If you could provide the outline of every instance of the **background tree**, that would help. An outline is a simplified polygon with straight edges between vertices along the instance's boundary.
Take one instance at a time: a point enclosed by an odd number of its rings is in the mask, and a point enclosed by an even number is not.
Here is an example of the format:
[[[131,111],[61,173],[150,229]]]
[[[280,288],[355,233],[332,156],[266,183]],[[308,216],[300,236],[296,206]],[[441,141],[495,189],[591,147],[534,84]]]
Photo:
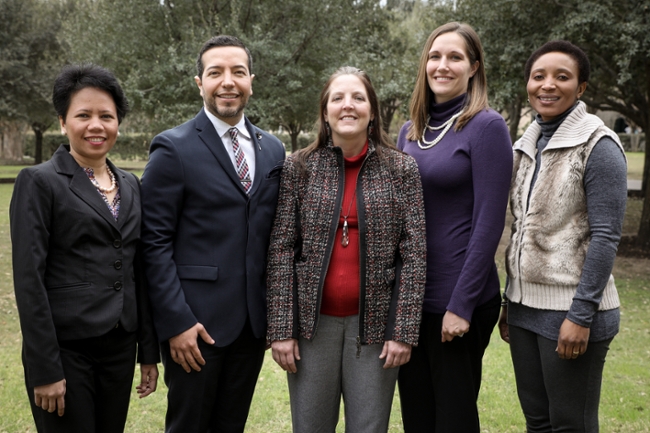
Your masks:
[[[379,96],[383,124],[381,127],[388,133],[396,113],[400,112],[404,118],[408,118],[408,103],[413,90],[423,44],[435,26],[434,15],[427,13],[431,9],[423,3],[407,0],[388,1],[385,7],[377,8],[371,25],[365,24],[369,32],[363,44],[350,42],[357,50],[350,52],[350,63],[367,71]]]
[[[56,39],[59,28],[56,5],[49,2],[36,0],[3,0],[0,4],[0,64],[0,87],[2,91],[0,98],[0,126],[3,130],[2,150],[4,159],[23,160],[23,133],[25,124],[30,126],[35,135],[35,163],[41,163],[42,153],[43,133],[57,120],[51,103],[52,83],[61,65],[61,47]]]

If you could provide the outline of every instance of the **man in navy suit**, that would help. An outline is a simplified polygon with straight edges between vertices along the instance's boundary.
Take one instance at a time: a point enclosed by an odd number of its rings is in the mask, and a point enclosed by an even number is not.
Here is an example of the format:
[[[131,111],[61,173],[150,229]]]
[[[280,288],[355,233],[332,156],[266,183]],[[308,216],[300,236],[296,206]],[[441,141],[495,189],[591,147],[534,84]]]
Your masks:
[[[281,168],[285,157],[284,147],[278,139],[254,126],[244,115],[243,111],[252,92],[252,59],[249,51],[238,38],[222,35],[209,39],[198,53],[196,82],[205,105],[195,118],[154,138],[151,144],[149,161],[142,180],[143,226],[143,254],[155,324],[161,344],[165,383],[169,386],[166,433],[243,432],[258,375],[262,365],[266,343],[265,270],[270,231],[275,213]]]

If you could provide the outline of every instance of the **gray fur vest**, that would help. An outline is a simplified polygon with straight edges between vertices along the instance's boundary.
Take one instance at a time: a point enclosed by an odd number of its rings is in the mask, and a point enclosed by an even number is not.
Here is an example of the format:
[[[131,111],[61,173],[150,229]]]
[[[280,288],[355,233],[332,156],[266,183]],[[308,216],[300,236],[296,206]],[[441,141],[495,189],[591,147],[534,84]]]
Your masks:
[[[506,295],[510,300],[533,308],[562,311],[568,311],[576,292],[590,241],[590,232],[584,183],[584,172],[590,154],[597,142],[604,136],[608,136],[621,146],[618,136],[604,125],[599,118],[586,112],[585,104],[580,102],[559,127],[544,150],[536,182],[531,194],[530,187],[536,164],[536,145],[542,128],[535,122],[530,125],[522,137],[514,145],[514,163],[510,194],[510,208],[514,217],[510,243],[506,252],[509,281]],[[599,309],[606,310],[617,308],[620,304],[613,277],[610,275]]]

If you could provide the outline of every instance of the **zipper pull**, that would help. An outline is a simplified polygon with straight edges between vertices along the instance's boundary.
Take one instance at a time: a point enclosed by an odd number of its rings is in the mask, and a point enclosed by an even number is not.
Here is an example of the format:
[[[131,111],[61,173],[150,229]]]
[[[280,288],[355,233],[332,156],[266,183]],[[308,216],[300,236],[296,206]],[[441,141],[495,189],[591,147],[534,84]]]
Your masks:
[[[356,358],[360,358],[361,351],[361,347],[360,336],[358,336],[356,337],[356,341],[357,349]]]

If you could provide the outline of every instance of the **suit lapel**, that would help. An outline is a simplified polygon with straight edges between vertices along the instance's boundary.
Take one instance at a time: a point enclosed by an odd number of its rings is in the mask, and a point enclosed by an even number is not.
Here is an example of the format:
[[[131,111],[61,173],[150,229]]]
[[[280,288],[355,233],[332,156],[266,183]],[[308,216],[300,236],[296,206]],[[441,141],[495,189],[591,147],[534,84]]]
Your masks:
[[[111,225],[117,229],[116,222],[103,199],[97,190],[89,180],[84,170],[78,165],[65,146],[61,146],[52,157],[53,161],[58,173],[72,177],[69,184],[69,189]]]
[[[116,168],[111,162],[107,160],[108,165],[115,175],[119,183],[120,199],[120,208],[117,222],[117,226],[121,229],[124,225],[125,221],[127,221],[132,209],[134,196],[134,192],[131,183],[126,180],[126,174]],[[105,202],[103,207],[106,207]]]
[[[235,185],[245,197],[247,195],[241,183],[238,175],[220,137],[218,136],[214,127],[207,116],[202,109],[195,118],[197,131],[199,137],[215,157],[225,172],[231,179]]]

